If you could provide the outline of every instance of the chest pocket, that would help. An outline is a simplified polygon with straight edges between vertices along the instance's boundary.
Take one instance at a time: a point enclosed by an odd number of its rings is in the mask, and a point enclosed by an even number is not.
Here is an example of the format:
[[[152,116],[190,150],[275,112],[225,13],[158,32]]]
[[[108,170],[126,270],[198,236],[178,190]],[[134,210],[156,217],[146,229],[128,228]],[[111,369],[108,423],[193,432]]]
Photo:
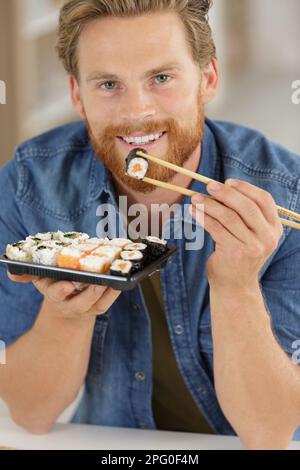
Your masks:
[[[109,319],[107,315],[98,316],[96,321],[92,340],[90,357],[87,375],[87,381],[99,382],[103,370],[104,358],[105,340],[108,324]]]

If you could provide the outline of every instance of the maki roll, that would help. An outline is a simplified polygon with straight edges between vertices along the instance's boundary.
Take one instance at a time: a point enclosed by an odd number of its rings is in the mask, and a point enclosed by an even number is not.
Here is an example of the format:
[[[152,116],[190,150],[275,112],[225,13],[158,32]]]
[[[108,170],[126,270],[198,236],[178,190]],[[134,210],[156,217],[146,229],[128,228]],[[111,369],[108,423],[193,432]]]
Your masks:
[[[37,244],[44,242],[42,241],[51,240],[47,238],[44,239],[39,236],[39,237],[35,235],[36,236],[28,236],[25,241],[29,245],[27,246],[33,247],[39,245]],[[40,235],[39,233],[38,235]]]
[[[93,251],[93,255],[102,256],[109,258],[111,262],[112,262],[120,257],[120,254],[122,250],[120,247],[116,246],[111,246],[103,245]]]
[[[62,248],[54,244],[49,244],[44,243],[46,244],[40,244],[34,248],[33,247],[32,254],[32,261],[39,264],[52,266],[56,266],[57,262],[57,256],[61,249]]]
[[[69,246],[67,246],[62,249],[57,255],[57,263],[58,267],[62,268],[71,269],[77,270],[80,269],[80,260],[84,255],[82,252],[75,247]]]
[[[124,250],[130,251],[135,250],[141,251],[143,254],[147,249],[148,248],[146,244],[147,243],[137,243],[129,242],[131,243],[126,243],[128,244],[124,246]]]
[[[110,259],[106,257],[102,256],[97,256],[92,254],[82,257],[79,261],[79,269],[82,271],[95,273],[102,274],[107,272],[111,264]]]
[[[136,243],[132,242],[130,243],[129,243],[124,246],[124,250],[129,251],[135,251],[137,250],[143,253],[143,255],[145,255],[148,247],[145,243]]]
[[[148,247],[148,252],[151,258],[154,259],[159,257],[166,253],[167,249],[168,249],[167,245],[167,241],[154,236],[147,236],[143,241]]]
[[[6,255],[8,259],[15,261],[27,262],[31,262],[32,260],[31,246],[30,245],[26,240],[24,240],[17,243],[12,244],[8,244],[6,248]]]
[[[142,252],[137,250],[127,250],[121,252],[121,259],[125,261],[131,261],[133,264],[133,271],[136,271],[142,269],[144,262],[144,256]]]
[[[38,233],[33,237],[28,237],[31,238],[34,240],[48,241],[53,240],[60,240],[61,235],[63,235],[63,232],[59,231],[57,232],[52,232]]]
[[[65,233],[61,232],[59,237],[60,241],[65,243],[72,242],[70,243],[78,242],[89,239],[89,235],[85,233],[75,232],[69,232]]]
[[[101,246],[102,246],[101,241],[98,239],[89,239],[78,242],[72,246],[76,246],[76,248],[86,254],[91,254],[93,251]]]
[[[69,246],[69,244],[61,242],[58,240],[51,239],[53,240],[47,240],[43,242],[39,243],[31,249],[32,253],[32,261],[35,263],[44,265],[55,266],[57,265],[57,256],[64,248]]]
[[[112,246],[116,246],[121,248],[121,249],[125,248],[123,247],[132,241],[130,239],[122,238],[114,238],[112,239],[106,239],[104,243],[104,245]]]
[[[126,277],[130,275],[132,273],[133,269],[133,263],[130,261],[119,260],[115,260],[112,264],[110,268],[110,274],[112,275],[116,275]]]
[[[134,262],[139,262],[143,261],[144,258],[143,253],[137,250],[125,250],[121,252],[121,257],[122,259],[127,261],[128,260]]]
[[[149,259],[148,246],[144,243],[135,243],[131,242],[130,244],[125,245],[124,250],[127,251],[138,251],[142,253],[143,255],[143,263],[145,264],[148,260]]]
[[[144,158],[137,155],[136,154],[137,151],[142,151],[145,153],[147,153],[144,149],[140,148],[136,148],[131,151],[128,155],[125,162],[126,162],[126,172],[128,176],[141,180],[145,177],[148,170],[149,165],[148,160]]]

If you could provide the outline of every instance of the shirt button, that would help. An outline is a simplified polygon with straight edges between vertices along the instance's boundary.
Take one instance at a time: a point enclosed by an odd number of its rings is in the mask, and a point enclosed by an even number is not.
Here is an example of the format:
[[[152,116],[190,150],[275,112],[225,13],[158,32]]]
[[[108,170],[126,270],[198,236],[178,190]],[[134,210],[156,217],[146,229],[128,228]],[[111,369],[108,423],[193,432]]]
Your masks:
[[[142,372],[138,372],[135,374],[135,378],[136,380],[141,382],[142,381],[145,379],[145,374]]]
[[[132,308],[136,311],[140,310],[140,305],[136,303],[133,303],[132,306]]]
[[[184,329],[182,325],[179,324],[175,326],[175,333],[179,335],[181,335],[183,333]]]
[[[147,425],[144,423],[140,423],[139,427],[142,429],[147,429]]]
[[[200,387],[198,390],[199,393],[204,396],[208,393],[207,392],[203,387]]]

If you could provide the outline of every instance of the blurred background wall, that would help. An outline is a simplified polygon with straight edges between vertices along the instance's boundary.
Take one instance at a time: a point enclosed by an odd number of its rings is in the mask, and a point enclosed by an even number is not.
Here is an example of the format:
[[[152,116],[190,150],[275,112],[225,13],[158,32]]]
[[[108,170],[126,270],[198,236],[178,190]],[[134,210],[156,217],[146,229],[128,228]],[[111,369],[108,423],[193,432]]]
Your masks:
[[[292,82],[300,78],[300,0],[215,0],[211,15],[211,21],[217,47],[221,76],[221,83],[218,97],[207,109],[207,115],[212,118],[238,122],[260,130],[273,140],[300,154],[300,134],[298,125],[300,120],[300,107],[292,103]],[[11,158],[16,144],[46,130],[75,118],[70,103],[67,78],[56,56],[54,47],[59,8],[63,0],[0,0],[0,80],[5,81],[7,88],[6,105],[0,105],[0,165]]]

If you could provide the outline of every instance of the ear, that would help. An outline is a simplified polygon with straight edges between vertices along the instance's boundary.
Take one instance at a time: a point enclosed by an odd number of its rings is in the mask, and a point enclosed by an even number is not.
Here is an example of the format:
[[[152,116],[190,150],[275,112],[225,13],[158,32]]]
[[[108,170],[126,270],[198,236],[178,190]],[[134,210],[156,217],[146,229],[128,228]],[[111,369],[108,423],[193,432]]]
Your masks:
[[[75,77],[74,76],[70,76],[69,80],[71,97],[72,103],[75,111],[81,118],[85,117],[81,98],[80,89],[77,81]]]
[[[201,87],[202,94],[203,104],[208,104],[216,96],[219,80],[218,64],[216,59],[214,57],[202,72],[202,76]]]

